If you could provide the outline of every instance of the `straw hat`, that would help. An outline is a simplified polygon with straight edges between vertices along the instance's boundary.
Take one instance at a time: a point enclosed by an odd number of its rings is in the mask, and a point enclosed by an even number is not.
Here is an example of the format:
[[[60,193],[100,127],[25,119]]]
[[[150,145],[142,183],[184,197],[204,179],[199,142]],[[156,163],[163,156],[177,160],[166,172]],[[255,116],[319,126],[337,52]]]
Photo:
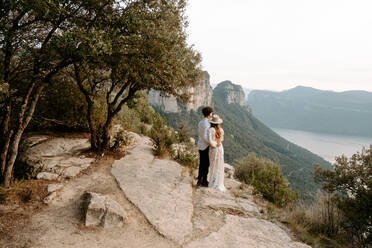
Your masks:
[[[220,124],[224,121],[216,114],[214,114],[209,121],[211,124]]]

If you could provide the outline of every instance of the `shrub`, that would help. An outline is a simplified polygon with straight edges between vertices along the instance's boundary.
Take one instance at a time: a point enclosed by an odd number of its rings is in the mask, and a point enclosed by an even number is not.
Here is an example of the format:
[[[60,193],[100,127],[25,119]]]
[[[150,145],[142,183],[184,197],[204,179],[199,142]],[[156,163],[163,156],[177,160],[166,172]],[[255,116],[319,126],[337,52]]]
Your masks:
[[[288,183],[282,174],[279,166],[270,160],[263,158],[259,158],[252,152],[249,156],[232,162],[236,169],[235,174],[236,177],[243,182],[252,185],[254,188],[254,192],[261,194],[264,198],[280,207],[284,207],[298,198],[298,195],[288,188]]]
[[[150,138],[153,140],[154,146],[154,155],[163,158],[167,157],[171,157],[172,153],[172,144],[176,143],[177,139],[176,138],[175,132],[170,128],[165,125],[165,121],[161,117],[159,114],[156,114],[155,118],[154,118],[152,127],[149,133]]]
[[[115,135],[113,139],[113,143],[114,143],[111,149],[114,150],[116,150],[124,146],[129,146],[133,144],[134,142],[133,136],[129,135],[129,133],[122,130],[119,130]]]
[[[197,148],[192,144],[190,142],[186,143],[174,144],[172,147],[172,158],[176,161],[182,165],[191,168],[189,169],[194,169],[198,168],[199,160],[199,156]],[[190,141],[190,138],[186,139]]]
[[[185,121],[183,121],[178,125],[177,129],[178,133],[177,134],[177,138],[180,143],[190,143],[190,138],[192,135],[192,129],[191,129],[189,124]]]

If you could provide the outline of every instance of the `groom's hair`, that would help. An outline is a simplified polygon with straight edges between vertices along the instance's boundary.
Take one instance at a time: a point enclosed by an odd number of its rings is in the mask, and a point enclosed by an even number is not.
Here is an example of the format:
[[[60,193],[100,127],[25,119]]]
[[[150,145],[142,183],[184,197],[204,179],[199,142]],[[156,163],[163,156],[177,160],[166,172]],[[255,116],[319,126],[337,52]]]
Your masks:
[[[212,107],[208,106],[207,106],[203,108],[202,111],[202,112],[204,116],[205,117],[209,116],[210,113],[214,112],[214,109]]]

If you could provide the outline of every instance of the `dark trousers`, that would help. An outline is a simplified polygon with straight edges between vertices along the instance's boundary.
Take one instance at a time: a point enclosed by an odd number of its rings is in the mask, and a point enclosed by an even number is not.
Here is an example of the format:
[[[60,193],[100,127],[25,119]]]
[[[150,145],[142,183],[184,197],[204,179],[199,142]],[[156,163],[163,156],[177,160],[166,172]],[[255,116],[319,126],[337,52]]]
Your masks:
[[[209,159],[209,147],[204,150],[199,150],[200,160],[198,178],[198,183],[200,184],[207,183],[207,177],[209,169],[210,162]]]

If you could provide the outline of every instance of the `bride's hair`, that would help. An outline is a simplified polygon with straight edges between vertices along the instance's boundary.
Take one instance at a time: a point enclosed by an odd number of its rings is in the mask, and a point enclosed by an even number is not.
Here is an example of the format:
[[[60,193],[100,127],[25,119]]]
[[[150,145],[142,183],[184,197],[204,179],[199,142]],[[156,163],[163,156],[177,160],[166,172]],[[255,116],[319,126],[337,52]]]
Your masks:
[[[220,124],[215,124],[211,123],[211,127],[215,129],[216,133],[215,136],[217,140],[220,139],[221,139],[222,133],[221,129]]]

